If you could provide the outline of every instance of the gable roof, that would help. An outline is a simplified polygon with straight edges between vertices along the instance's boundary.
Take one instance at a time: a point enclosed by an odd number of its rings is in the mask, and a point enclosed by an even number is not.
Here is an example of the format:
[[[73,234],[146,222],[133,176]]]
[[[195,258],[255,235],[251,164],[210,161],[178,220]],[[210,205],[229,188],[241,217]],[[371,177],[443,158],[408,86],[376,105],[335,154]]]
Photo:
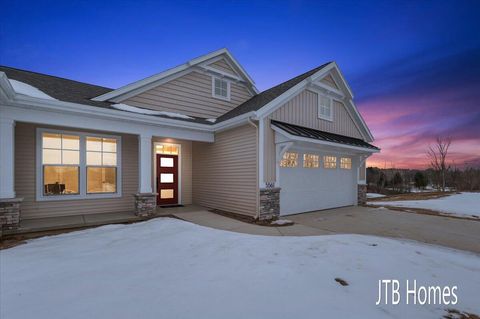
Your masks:
[[[120,112],[129,112],[112,107],[113,103],[106,101],[95,101],[91,98],[114,90],[113,89],[58,77],[20,69],[4,66],[0,66],[0,72],[4,72],[9,79],[16,80],[30,85],[38,89],[44,93],[60,101],[80,104],[104,108],[113,109]],[[177,120],[212,125],[212,123],[203,118],[180,118],[176,117],[173,119]],[[149,115],[151,116],[172,119],[172,116],[162,115]]]
[[[178,75],[182,75],[182,72],[187,72],[197,66],[202,66],[203,63],[222,56],[229,61],[242,78],[255,93],[257,93],[254,81],[226,48],[221,49],[193,59],[181,65],[153,75],[148,77],[126,85],[119,88],[93,98],[94,101],[120,100],[121,97],[128,94],[139,94],[148,90],[155,86],[160,85],[164,81],[168,81]]]
[[[367,143],[360,139],[318,130],[300,126],[288,123],[272,120],[271,124],[289,134],[294,136],[318,140],[332,143],[343,144],[351,146],[360,147],[374,150],[378,152],[379,148],[371,144]]]
[[[329,72],[333,71],[343,89],[348,93],[346,103],[347,109],[353,110],[351,115],[355,123],[360,126],[366,141],[373,141],[373,137],[365,122],[353,103],[351,91],[349,87],[335,62],[329,62],[255,95],[251,98],[213,121],[208,121],[204,118],[176,118],[176,120],[204,124],[211,126],[242,116],[247,116],[247,113],[252,113],[252,116],[261,117],[272,112],[273,108],[281,106],[282,102],[306,87],[308,83],[322,77]],[[127,110],[119,110],[112,107],[115,102],[97,99],[123,88],[117,90],[58,77],[4,66],[0,66],[0,74],[5,73],[7,77],[33,86],[54,98],[61,101],[113,109],[119,112],[130,112]],[[213,58],[229,53],[227,49],[221,49],[186,63],[209,63]],[[172,119],[171,117],[164,115],[148,115],[155,117]]]
[[[272,101],[293,87],[301,82],[319,71],[332,62],[329,62],[322,65],[304,73],[298,76],[286,81],[278,85],[264,91],[254,96],[240,105],[226,113],[218,118],[218,122],[224,121],[229,119],[252,111],[256,111],[260,109],[268,103]]]

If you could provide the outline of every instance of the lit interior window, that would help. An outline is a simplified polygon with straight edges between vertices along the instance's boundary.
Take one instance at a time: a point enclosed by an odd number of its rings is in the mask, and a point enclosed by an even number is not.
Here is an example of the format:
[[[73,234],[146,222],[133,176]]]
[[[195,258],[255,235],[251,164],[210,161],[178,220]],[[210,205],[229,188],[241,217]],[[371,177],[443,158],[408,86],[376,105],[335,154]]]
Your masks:
[[[117,189],[117,166],[117,139],[98,137],[86,137],[86,153],[87,175],[87,193],[115,193]]]
[[[337,166],[337,158],[334,156],[324,156],[324,168],[331,169],[335,169]]]
[[[319,157],[318,155],[310,154],[304,154],[304,158],[303,165],[304,168],[318,168],[319,166]]]
[[[340,168],[345,169],[351,169],[352,165],[352,163],[351,158],[346,158],[342,157],[340,160]]]
[[[43,177],[43,194],[47,196],[56,195],[66,195],[79,194],[79,180],[80,146],[80,137],[73,135],[50,133],[42,133],[42,155]]]
[[[283,155],[283,157],[280,163],[280,167],[288,167],[290,168],[297,167],[298,163],[298,153],[292,152],[285,152]]]
[[[174,155],[178,155],[179,153],[179,148],[177,145],[171,144],[157,144],[156,147],[156,153],[159,154]]]

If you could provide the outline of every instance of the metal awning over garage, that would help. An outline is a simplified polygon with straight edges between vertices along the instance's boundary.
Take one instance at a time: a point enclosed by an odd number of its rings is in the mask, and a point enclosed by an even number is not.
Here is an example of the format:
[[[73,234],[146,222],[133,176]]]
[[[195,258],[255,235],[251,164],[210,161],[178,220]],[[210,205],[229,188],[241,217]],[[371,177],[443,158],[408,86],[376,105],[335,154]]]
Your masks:
[[[338,144],[341,144],[352,147],[365,149],[366,151],[373,152],[378,152],[381,150],[375,146],[363,141],[363,140],[346,136],[331,133],[319,130],[304,127],[288,123],[272,120],[271,123],[273,130],[280,129],[282,134],[291,137],[292,140],[301,140],[309,142],[313,142],[311,140],[321,141],[322,144],[332,144],[332,146],[338,146]]]

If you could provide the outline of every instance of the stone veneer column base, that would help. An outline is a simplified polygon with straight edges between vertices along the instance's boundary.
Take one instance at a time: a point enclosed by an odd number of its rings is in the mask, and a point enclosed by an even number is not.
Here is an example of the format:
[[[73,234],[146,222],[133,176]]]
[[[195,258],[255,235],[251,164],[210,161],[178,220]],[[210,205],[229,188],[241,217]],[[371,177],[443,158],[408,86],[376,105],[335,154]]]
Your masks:
[[[9,199],[0,199],[0,237],[3,230],[16,229],[19,227],[21,208],[21,203],[23,200],[23,198],[13,198]]]
[[[155,193],[136,193],[138,194],[134,194],[135,200],[135,210],[136,208],[135,214],[140,217],[146,217],[150,216],[154,214],[156,209],[156,200],[157,194]]]
[[[260,191],[259,215],[258,219],[261,221],[268,220],[275,220],[279,218],[280,212],[280,192],[281,188],[261,188]]]
[[[366,204],[366,199],[367,199],[366,195],[367,191],[367,185],[363,184],[358,184],[357,193],[357,201],[358,205],[362,205]]]

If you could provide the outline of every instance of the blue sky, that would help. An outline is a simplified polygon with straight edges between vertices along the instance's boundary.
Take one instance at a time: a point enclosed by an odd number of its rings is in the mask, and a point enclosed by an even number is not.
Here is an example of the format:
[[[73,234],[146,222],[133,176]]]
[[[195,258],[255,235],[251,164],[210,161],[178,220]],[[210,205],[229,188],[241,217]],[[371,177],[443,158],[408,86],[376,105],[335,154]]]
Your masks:
[[[2,1],[2,18],[0,22],[0,64],[59,76],[114,88],[180,64],[192,58],[226,46],[253,77],[260,91],[328,61],[336,60],[355,93],[358,107],[366,119],[384,152],[376,158],[392,165],[403,166],[413,162],[420,163],[421,158],[405,156],[419,151],[408,148],[410,136],[419,144],[419,137],[425,136],[418,148],[432,139],[434,135],[458,135],[458,160],[470,162],[480,160],[480,144],[474,144],[480,137],[480,92],[480,1],[474,1],[259,1],[251,2],[229,1],[177,1],[166,3],[155,1]],[[398,116],[379,119],[379,114]],[[469,115],[455,113],[453,109],[460,109]]]

